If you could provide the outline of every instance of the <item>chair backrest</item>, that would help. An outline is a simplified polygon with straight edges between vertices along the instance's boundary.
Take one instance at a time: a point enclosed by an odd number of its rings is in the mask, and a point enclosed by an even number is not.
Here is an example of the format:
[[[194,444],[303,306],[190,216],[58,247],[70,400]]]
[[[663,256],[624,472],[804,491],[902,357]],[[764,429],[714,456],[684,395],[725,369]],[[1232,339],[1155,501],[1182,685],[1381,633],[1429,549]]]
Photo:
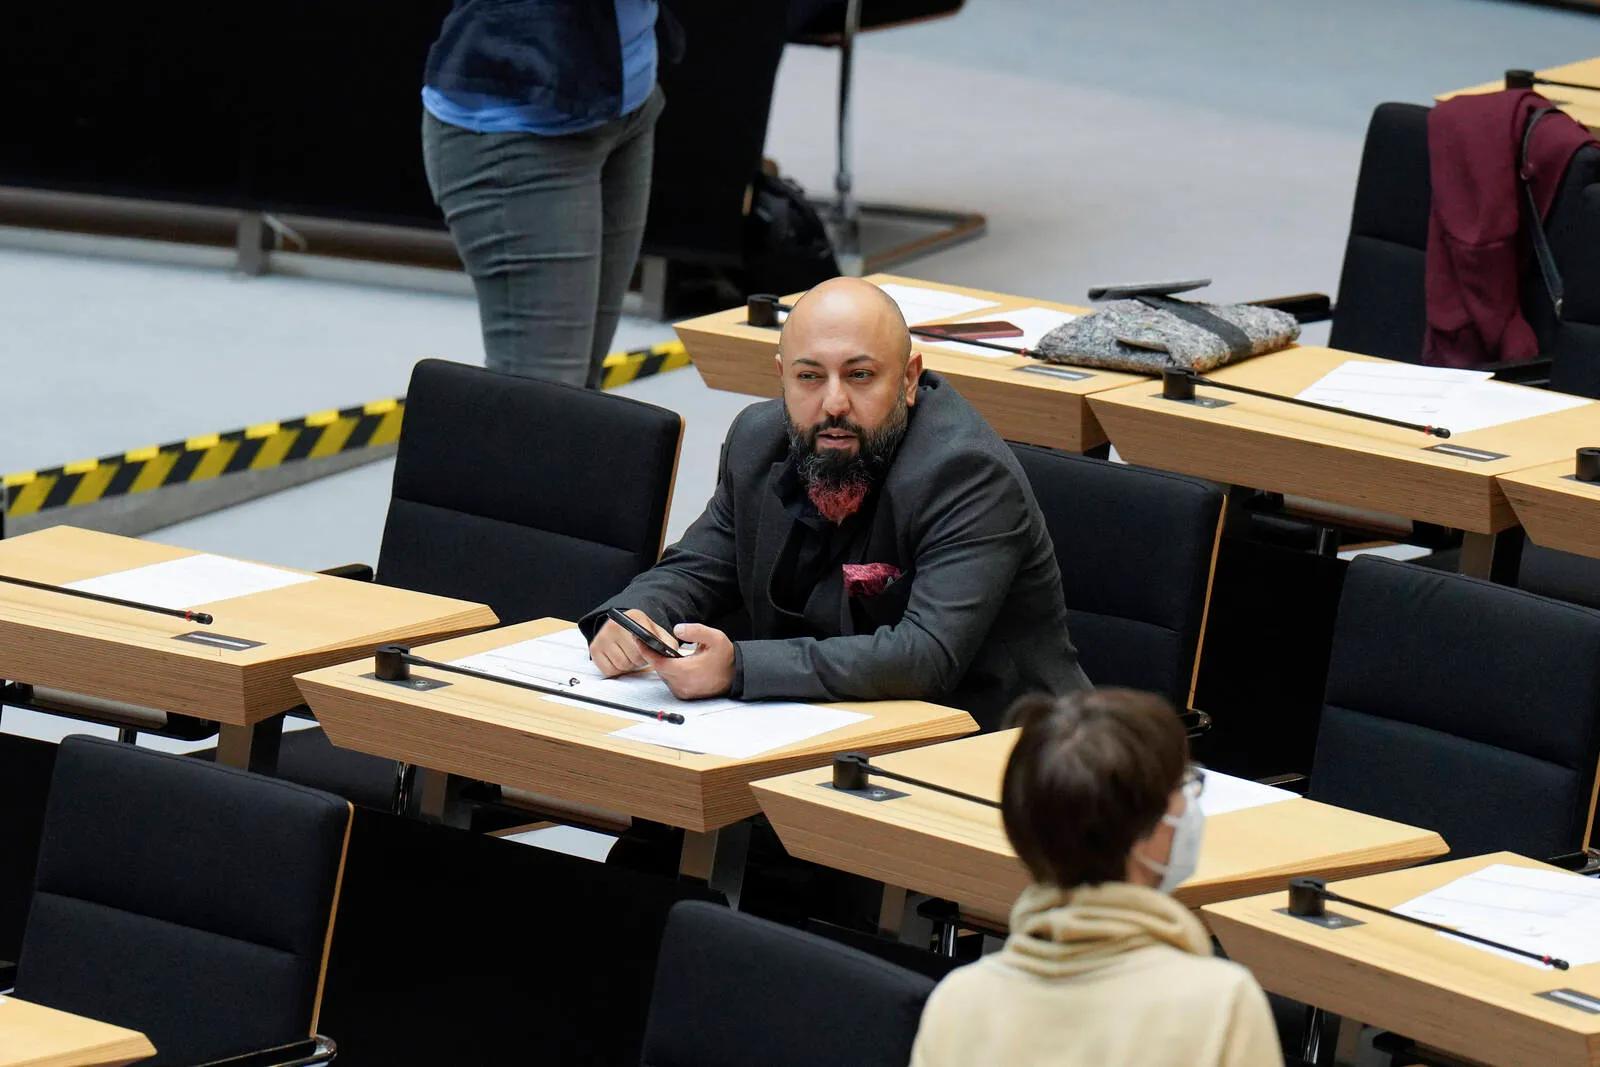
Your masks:
[[[1540,546],[1530,541],[1523,546],[1518,569],[1518,587],[1527,591],[1543,596],[1600,609],[1600,560]]]
[[[62,743],[56,760],[31,904],[14,989],[20,998],[145,1032],[159,1052],[151,1064],[192,1064],[304,1039],[315,1027],[352,813],[349,803],[326,793],[189,758],[93,738],[71,737]]]
[[[1427,107],[1386,102],[1375,109],[1367,131],[1329,343],[1333,348],[1418,363],[1426,329],[1425,282],[1431,187]],[[1540,354],[1552,358],[1550,387],[1579,395],[1600,396],[1600,252],[1600,147],[1590,146],[1576,153],[1543,224],[1563,280],[1566,300],[1558,320],[1536,263],[1529,255],[1521,277],[1521,306],[1539,342]]]
[[[1600,397],[1600,145],[1581,148],[1571,162],[1545,220],[1545,231],[1564,284],[1564,302],[1560,319],[1556,317],[1545,285],[1537,270],[1531,270],[1524,280],[1522,306],[1540,341],[1541,353],[1552,357],[1550,385],[1556,390],[1591,397]]]
[[[673,907],[662,943],[641,1062],[644,1067],[814,1067],[819,1064],[849,1064],[853,1067],[903,1067],[908,1061],[924,1004],[934,985],[932,980],[833,941],[707,903],[685,902]]]
[[[1427,134],[1428,107],[1386,102],[1376,108],[1369,123],[1358,176],[1352,216],[1329,341],[1333,348],[1411,362],[1419,361],[1426,327],[1424,280],[1431,188]]]
[[[682,419],[676,413],[638,401],[437,360],[423,360],[413,370],[376,580],[386,584],[488,604],[504,625],[546,615],[575,619],[620,590],[658,560],[682,436]]]
[[[1540,859],[1582,847],[1592,820],[1597,761],[1600,757],[1600,612],[1460,575],[1363,555],[1352,563],[1344,584],[1308,796],[1314,799],[1439,831],[1456,857],[1506,849]]]
[[[1190,477],[1014,443],[1012,447],[1028,477],[1053,542],[1062,577],[1070,633],[1086,675],[1098,686],[1128,686],[1161,693],[1181,711],[1189,706],[1207,606],[1223,506],[1223,492],[1214,484]]]

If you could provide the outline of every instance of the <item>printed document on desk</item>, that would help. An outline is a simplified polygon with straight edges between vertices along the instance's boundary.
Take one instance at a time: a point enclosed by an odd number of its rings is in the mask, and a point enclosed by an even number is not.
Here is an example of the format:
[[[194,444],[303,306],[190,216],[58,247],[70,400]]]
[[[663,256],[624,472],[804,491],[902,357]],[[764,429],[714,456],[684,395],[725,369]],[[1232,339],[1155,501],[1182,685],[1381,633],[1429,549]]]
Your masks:
[[[913,326],[939,319],[945,319],[999,306],[998,302],[937,289],[889,283],[880,288],[898,304],[908,326]]]
[[[645,711],[675,711],[688,717],[707,713],[720,705],[735,706],[733,701],[679,701],[652,670],[607,679],[589,658],[587,643],[578,629],[572,628],[494,649],[453,661],[453,665],[516,681],[527,682],[571,692],[575,697],[593,697]],[[592,712],[634,722],[640,717],[576,699],[566,699],[553,695],[549,698]]]
[[[991,339],[993,343],[1015,348],[1035,348],[1044,335],[1057,327],[1078,317],[1072,313],[1044,307],[1033,306],[998,313],[999,320],[1009,322],[1023,331],[1021,336]],[[991,358],[1008,358],[1008,353],[959,342],[942,342],[916,336],[913,340],[917,347],[930,346],[941,351],[951,351]]]
[[[797,744],[869,718],[866,714],[821,706],[780,702],[694,701],[683,705],[692,706],[714,703],[721,706],[686,719],[684,724],[646,723],[611,733],[612,737],[733,759],[748,759],[782,747]]]
[[[1450,429],[1456,435],[1587,404],[1582,398],[1493,381],[1489,372],[1401,363],[1351,360],[1340,365],[1297,395],[1300,399],[1394,419]]]
[[[869,717],[859,713],[792,703],[749,703],[725,698],[686,701],[675,698],[660,677],[650,670],[608,679],[590,660],[582,634],[575,627],[453,661],[454,665],[506,678],[570,691],[574,697],[549,696],[552,700],[635,724],[611,735],[623,739],[731,758],[747,758],[776,748],[800,742]],[[684,716],[684,724],[640,722],[639,716],[585,702],[578,697],[594,697],[648,712],[675,712]]]
[[[1565,959],[1574,967],[1600,961],[1600,881],[1561,871],[1493,864],[1397,906],[1396,911],[1529,951]],[[1503,958],[1543,967],[1537,962],[1457,939]]]
[[[186,609],[313,581],[315,576],[205,553],[201,553],[68,583],[65,588],[176,609]]]
[[[1300,798],[1298,794],[1288,790],[1224,774],[1206,769],[1199,805],[1207,818],[1232,812]]]

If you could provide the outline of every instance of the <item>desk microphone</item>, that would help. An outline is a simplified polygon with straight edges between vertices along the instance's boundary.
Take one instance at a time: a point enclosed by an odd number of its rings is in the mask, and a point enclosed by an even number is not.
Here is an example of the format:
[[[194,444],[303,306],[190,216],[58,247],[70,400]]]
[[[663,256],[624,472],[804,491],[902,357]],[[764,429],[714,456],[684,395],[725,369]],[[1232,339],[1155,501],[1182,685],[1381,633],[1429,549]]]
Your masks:
[[[859,752],[847,752],[834,756],[832,786],[837,791],[862,791],[869,788],[869,774],[917,786],[947,795],[997,809],[1001,807],[999,802],[879,768],[871,764],[867,755]]]
[[[778,296],[773,294],[752,294],[747,299],[747,326],[771,328],[782,325],[777,317],[779,312],[787,313],[793,310],[792,306],[780,303]],[[950,344],[972,345],[1010,354],[1035,358],[1031,350],[1023,347],[1005,345],[983,340],[954,337],[942,331],[912,326],[907,326],[908,331],[911,335]]]
[[[98,594],[56,585],[0,574],[0,582],[7,583],[38,590],[169,616],[204,625],[212,624],[213,618],[211,614],[183,609],[177,609]]]
[[[607,708],[670,724],[681,725],[685,720],[682,714],[674,712],[650,711],[558,688],[520,681],[412,655],[408,647],[400,645],[388,645],[377,648],[374,658],[374,676],[380,680],[391,682],[401,682],[411,679],[410,666],[414,665],[523,689]]]
[[[1161,371],[1163,399],[1189,401],[1195,400],[1194,388],[1196,384],[1244,394],[1416,431],[1442,439],[1451,437],[1451,431],[1445,428],[1414,423],[1301,399],[1214,380],[1184,368],[1168,367]]]
[[[1576,450],[1574,476],[1575,480],[1585,482],[1600,482],[1600,447],[1581,447]]]
[[[1600,91],[1600,86],[1568,82],[1541,77],[1533,70],[1507,69],[1504,76],[1504,84],[1506,90],[1531,89],[1538,85],[1542,85],[1593,91]]]
[[[1290,880],[1288,914],[1303,919],[1319,919],[1326,915],[1325,902],[1330,901],[1370,911],[1502,951],[1537,961],[1556,970],[1568,970],[1570,965],[1565,960],[1528,951],[1435,923],[1355,900],[1329,891],[1324,880],[1310,877],[1301,877]]]

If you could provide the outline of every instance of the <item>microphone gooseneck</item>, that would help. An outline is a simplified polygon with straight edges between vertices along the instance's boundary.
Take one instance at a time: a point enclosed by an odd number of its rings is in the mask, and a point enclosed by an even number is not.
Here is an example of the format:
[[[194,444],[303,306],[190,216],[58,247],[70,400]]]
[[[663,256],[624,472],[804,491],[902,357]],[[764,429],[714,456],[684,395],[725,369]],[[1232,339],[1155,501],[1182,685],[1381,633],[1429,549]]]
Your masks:
[[[946,795],[996,809],[1001,807],[1000,802],[934,783],[889,771],[873,765],[864,753],[848,752],[834,756],[832,785],[834,789],[842,791],[860,791],[869,788],[869,774],[916,786]]]
[[[1163,399],[1191,401],[1195,398],[1194,387],[1200,385],[1225,390],[1415,431],[1443,439],[1451,438],[1451,431],[1446,428],[1414,423],[1301,399],[1211,379],[1185,368],[1167,367],[1161,371]]]
[[[1600,91],[1600,85],[1590,85],[1545,78],[1538,75],[1535,71],[1522,69],[1507,69],[1504,76],[1504,84],[1506,90],[1529,89],[1541,85],[1592,91]]]
[[[208,613],[173,608],[99,594],[7,575],[0,574],[0,582],[52,593],[173,617],[203,625],[211,625],[214,617]]]
[[[685,720],[682,714],[674,712],[650,711],[572,691],[517,680],[412,655],[406,646],[388,645],[377,648],[374,657],[374,676],[382,681],[395,682],[406,681],[411,677],[410,666],[415,665],[438,671],[455,674],[590,704],[674,725],[682,725]]]
[[[1537,961],[1556,970],[1568,970],[1570,965],[1566,960],[1521,949],[1446,926],[1352,899],[1327,890],[1325,880],[1301,876],[1289,882],[1289,914],[1301,918],[1320,918],[1326,915],[1325,902],[1330,901],[1380,914],[1475,943]]]

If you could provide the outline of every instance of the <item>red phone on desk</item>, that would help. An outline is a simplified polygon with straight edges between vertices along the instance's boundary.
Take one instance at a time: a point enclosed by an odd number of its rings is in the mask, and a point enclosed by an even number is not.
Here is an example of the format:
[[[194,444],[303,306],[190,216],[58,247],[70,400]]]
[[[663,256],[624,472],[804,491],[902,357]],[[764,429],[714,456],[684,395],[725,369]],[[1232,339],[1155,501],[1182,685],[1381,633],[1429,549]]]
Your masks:
[[[1020,337],[1024,331],[1010,322],[995,320],[989,321],[929,324],[915,327],[917,333],[924,336],[934,334],[953,340],[977,340]]]

